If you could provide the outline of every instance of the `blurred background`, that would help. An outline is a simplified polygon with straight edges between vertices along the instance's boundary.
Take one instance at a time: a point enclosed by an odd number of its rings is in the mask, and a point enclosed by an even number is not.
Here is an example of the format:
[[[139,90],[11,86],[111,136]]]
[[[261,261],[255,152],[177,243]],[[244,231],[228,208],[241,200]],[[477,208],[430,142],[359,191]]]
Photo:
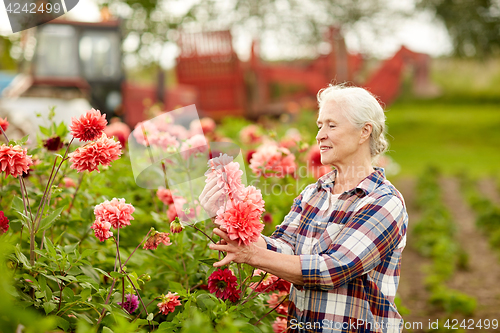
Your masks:
[[[244,127],[255,124],[278,135],[291,128],[299,129],[305,144],[314,145],[317,91],[332,82],[363,86],[378,96],[386,111],[391,151],[378,163],[388,169],[388,177],[405,196],[410,216],[409,238],[403,261],[398,303],[407,323],[421,322],[425,331],[429,320],[456,320],[458,329],[467,330],[491,331],[500,311],[500,267],[498,257],[500,239],[500,2],[495,0],[337,0],[223,0],[217,1],[139,0],[81,1],[70,13],[46,24],[14,34],[10,30],[5,9],[0,7],[0,118],[9,120],[9,134],[18,137],[35,132],[41,121],[34,114],[48,115],[50,106],[56,106],[63,120],[92,107],[106,112],[108,116],[133,128],[138,122],[185,105],[195,104],[201,117],[214,118],[223,137],[237,136]]]

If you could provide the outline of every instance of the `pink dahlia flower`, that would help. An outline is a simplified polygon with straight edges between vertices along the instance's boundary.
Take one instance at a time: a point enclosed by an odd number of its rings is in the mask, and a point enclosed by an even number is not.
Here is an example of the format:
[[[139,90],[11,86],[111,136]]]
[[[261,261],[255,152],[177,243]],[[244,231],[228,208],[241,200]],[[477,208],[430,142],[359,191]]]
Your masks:
[[[259,127],[257,125],[251,124],[242,129],[240,133],[240,140],[245,144],[257,144],[261,142],[262,142],[262,136],[260,133]]]
[[[181,154],[184,159],[190,158],[188,157],[197,153],[202,153],[208,150],[208,143],[206,139],[203,135],[199,134],[197,134],[192,137],[184,142],[180,148]]]
[[[83,141],[91,141],[96,139],[100,137],[107,124],[106,116],[104,113],[102,116],[99,110],[92,109],[86,113],[78,118],[72,117],[72,123],[70,126],[72,136]]]
[[[230,162],[224,165],[220,164],[214,164],[205,174],[207,177],[206,181],[207,183],[211,181],[215,178],[217,178],[217,184],[219,188],[223,188],[226,195],[228,195],[231,200],[240,198],[244,189],[241,178],[243,172],[240,168],[239,163],[235,162]],[[209,160],[209,165],[210,167],[210,161],[212,161],[216,159]],[[215,162],[220,163],[221,159]]]
[[[133,132],[132,133],[137,142],[142,145],[147,146],[151,145],[154,140],[155,137],[158,136],[159,132],[158,128],[150,121],[144,121],[146,122],[141,122],[137,123]]]
[[[121,302],[117,302],[118,305],[123,306],[123,309],[127,311],[130,315],[131,314],[137,310],[139,304],[138,301],[138,296],[131,294],[127,294],[125,295],[126,301],[122,303]]]
[[[227,269],[219,269],[213,272],[208,279],[208,288],[211,294],[215,294],[217,298],[224,300],[228,299],[232,302],[236,302],[240,297],[240,290],[238,290],[237,278],[232,271],[226,268]]]
[[[74,152],[69,154],[70,162],[72,163],[70,167],[77,170],[79,172],[88,171],[90,172],[96,170],[99,172],[98,165],[109,166],[111,162],[118,159],[122,153],[120,143],[108,137],[103,133],[101,137],[94,142],[89,143],[79,148]]]
[[[157,197],[166,205],[170,205],[174,203],[173,197],[171,191],[162,187],[160,187],[157,191]]]
[[[64,177],[62,183],[63,183],[62,185],[66,188],[76,187],[76,185],[73,179],[69,177]]]
[[[288,297],[289,293],[284,291],[280,291],[279,293],[274,293],[270,295],[270,299],[267,301],[270,308],[274,308],[276,307],[275,311],[279,314],[286,315],[288,312],[288,308],[289,302],[288,300],[284,301],[285,298]],[[279,306],[277,305],[280,304]]]
[[[168,209],[167,212],[167,216],[168,220],[172,221],[177,217],[178,217],[177,211],[174,204],[171,204]]]
[[[167,292],[169,293],[166,295],[162,295],[160,298],[161,302],[157,304],[157,305],[160,310],[160,312],[164,314],[164,315],[168,315],[170,313],[175,311],[175,307],[180,306],[181,304],[179,300],[178,301],[179,297],[176,293]]]
[[[104,132],[108,137],[114,137],[119,141],[123,148],[124,146],[125,148],[126,142],[131,132],[129,126],[126,124],[122,122],[118,118],[114,117],[116,118],[111,119],[111,124],[105,127]]]
[[[204,117],[198,121],[197,119],[193,120],[190,125],[190,133],[191,135],[200,134],[208,135],[214,132],[216,127],[216,123],[213,119],[208,117]]]
[[[6,131],[9,125],[9,121],[8,123],[7,118],[4,119],[0,118],[0,127],[5,131]]]
[[[171,245],[169,235],[168,233],[153,231],[152,234],[145,243],[143,247],[143,249],[147,249],[156,250],[157,248],[160,244],[165,244],[163,245],[167,246]]]
[[[5,216],[3,211],[0,211],[0,235],[1,235],[7,232],[9,228],[9,221],[7,217]]]
[[[237,203],[228,202],[226,207],[221,207],[217,213],[215,223],[226,229],[230,239],[236,241],[241,245],[243,243],[246,245],[257,241],[264,226],[260,221],[261,212],[258,206],[250,202],[235,202]]]
[[[261,145],[253,155],[250,164],[251,170],[258,176],[262,175],[268,177],[273,175],[282,179],[286,174],[293,174],[296,169],[295,157],[287,148],[279,147],[274,143],[266,143],[268,144]]]
[[[261,213],[265,211],[264,207],[265,203],[262,197],[261,190],[256,188],[253,186],[248,186],[241,191],[241,200],[244,201],[251,203],[257,207],[261,212]]]
[[[114,198],[110,201],[107,200],[100,204],[95,207],[94,212],[96,219],[99,219],[103,221],[110,222],[114,228],[122,228],[125,226],[130,225],[130,220],[134,219],[131,214],[136,210],[131,204],[125,204],[125,199],[120,199]]]
[[[9,175],[16,177],[23,174],[28,172],[29,166],[33,164],[31,157],[31,155],[27,155],[27,150],[18,145],[15,146],[2,144],[0,147],[0,171],[6,173],[6,177]]]
[[[273,331],[275,333],[281,333],[286,331],[287,329],[287,319],[283,317],[277,317],[275,321],[272,325]]]
[[[110,231],[111,225],[111,223],[102,220],[98,218],[94,222],[91,227],[94,231],[96,237],[102,242],[113,236],[113,232]]]
[[[257,282],[253,283],[250,285],[253,290],[254,288],[256,292],[271,292],[275,290],[275,284],[277,280],[278,282],[278,277],[269,273],[268,272],[266,276],[266,272],[262,270],[258,269],[256,269],[253,275],[253,276],[257,276],[264,277],[260,284]]]

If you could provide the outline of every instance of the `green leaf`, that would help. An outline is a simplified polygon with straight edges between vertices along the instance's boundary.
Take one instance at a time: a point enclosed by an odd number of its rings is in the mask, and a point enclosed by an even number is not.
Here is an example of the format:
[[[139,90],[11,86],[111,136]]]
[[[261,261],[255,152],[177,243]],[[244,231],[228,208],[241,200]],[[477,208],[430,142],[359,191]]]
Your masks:
[[[91,289],[85,288],[87,289],[83,289],[80,294],[81,299],[85,301],[90,297],[91,293]]]
[[[58,126],[56,130],[56,134],[63,139],[65,139],[64,138],[68,132],[68,130],[64,122],[61,122]]]
[[[45,237],[44,240],[45,247],[47,248],[48,252],[51,256],[52,258],[57,260],[57,254],[55,249],[50,239]]]
[[[105,326],[104,326],[102,330],[102,333],[114,333],[111,329]]]
[[[96,252],[98,251],[90,249],[85,249],[81,255],[82,259],[83,258],[90,256]]]
[[[46,314],[48,314],[52,312],[56,307],[56,303],[55,305],[53,302],[47,302],[43,304],[43,308],[44,308]]]
[[[70,325],[70,323],[65,319],[61,317],[57,316],[56,315],[56,320],[57,326],[66,331],[69,329]]]
[[[61,207],[57,209],[49,215],[41,220],[39,228],[37,232],[40,231],[42,231],[48,229],[51,225],[59,216],[65,207]]]
[[[49,129],[45,127],[41,126],[39,126],[40,132],[48,137],[52,136],[51,135],[51,133]]]
[[[212,258],[208,258],[206,259],[199,259],[198,261],[210,266],[214,266],[212,265],[220,260]]]
[[[20,197],[16,196],[12,201],[11,208],[12,209],[19,213],[24,214],[24,205],[23,201]]]
[[[126,277],[127,275],[127,273],[112,272],[108,273],[112,276],[110,277],[117,278]]]
[[[15,248],[15,251],[16,257],[26,268],[31,269],[31,265],[30,265],[26,256],[21,252],[19,243],[17,244]]]

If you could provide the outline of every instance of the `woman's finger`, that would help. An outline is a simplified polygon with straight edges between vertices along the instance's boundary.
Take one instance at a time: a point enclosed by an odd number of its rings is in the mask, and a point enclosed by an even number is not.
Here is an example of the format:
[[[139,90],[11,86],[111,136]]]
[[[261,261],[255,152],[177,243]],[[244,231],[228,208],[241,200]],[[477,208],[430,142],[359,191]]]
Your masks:
[[[213,231],[213,232],[224,240],[229,244],[232,242],[227,234],[223,231],[217,228],[216,227]]]
[[[209,248],[213,250],[227,252],[227,246],[229,245],[225,244],[227,245],[217,244],[211,244],[210,243]]]
[[[230,264],[232,260],[233,259],[228,257],[230,257],[228,254],[225,258],[218,262],[215,262],[213,265],[213,267],[219,267]]]

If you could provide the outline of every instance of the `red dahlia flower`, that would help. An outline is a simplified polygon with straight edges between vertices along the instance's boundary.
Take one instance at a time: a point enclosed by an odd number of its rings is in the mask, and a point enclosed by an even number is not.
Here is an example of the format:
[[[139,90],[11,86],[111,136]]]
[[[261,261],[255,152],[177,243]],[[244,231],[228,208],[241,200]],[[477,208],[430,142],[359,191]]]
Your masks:
[[[139,304],[138,303],[138,296],[131,294],[126,294],[125,296],[126,300],[123,304],[123,309],[127,311],[130,315],[131,314],[137,310]],[[122,306],[122,304],[121,302],[117,302],[118,305]]]
[[[250,202],[238,202],[234,204],[232,202],[228,202],[226,207],[221,207],[217,213],[215,223],[226,229],[229,237],[232,240],[238,241],[241,246],[242,242],[246,245],[257,241],[264,226],[260,221],[261,212],[260,207]]]
[[[43,145],[47,150],[52,151],[57,151],[62,148],[64,144],[60,137],[58,136],[54,136],[43,141]]]
[[[258,276],[262,277],[265,276],[260,283],[256,282],[253,283],[249,286],[257,292],[270,292],[274,291],[276,286],[276,282],[279,278],[273,274],[267,273],[267,276],[265,271],[258,269],[256,269],[253,275],[254,276]]]
[[[83,141],[91,141],[96,139],[100,137],[107,124],[106,116],[104,113],[102,116],[99,110],[92,109],[83,115],[78,118],[72,118],[72,123],[70,126],[72,136]]]
[[[114,198],[110,201],[107,200],[100,204],[95,207],[94,212],[96,219],[99,219],[103,221],[110,222],[114,228],[122,228],[125,226],[130,225],[130,220],[134,220],[131,214],[136,210],[131,204],[125,204],[125,199],[120,199]]]
[[[0,211],[0,235],[1,235],[7,232],[9,228],[9,221],[7,217],[6,218],[3,211]]]
[[[284,301],[285,298],[288,297],[289,293],[284,291],[280,291],[279,293],[275,293],[271,294],[269,300],[267,301],[270,308],[276,308],[275,311],[280,314],[286,315],[288,313],[288,309],[289,301],[287,300]]]
[[[227,269],[218,269],[212,273],[208,279],[208,288],[211,293],[216,295],[219,299],[226,300],[228,299],[232,302],[236,302],[240,297],[240,292],[242,291],[237,289],[238,286],[236,277],[231,270]]]
[[[96,170],[99,172],[98,165],[109,166],[113,160],[117,160],[122,153],[120,143],[108,138],[104,133],[97,141],[89,143],[84,146],[79,148],[75,152],[68,154],[71,164],[70,168],[75,169],[79,172],[82,172],[86,170],[90,172]]]
[[[171,190],[160,187],[157,191],[157,197],[166,205],[170,205],[174,203],[173,197],[171,191]]]
[[[156,305],[160,308],[160,312],[164,314],[164,315],[168,315],[170,313],[175,311],[175,307],[181,305],[180,301],[178,300],[179,296],[174,293],[168,292],[168,294],[166,295],[162,295],[160,298],[161,302]]]
[[[6,131],[9,125],[8,120],[7,122],[7,118],[4,119],[0,118],[0,127],[5,131]]]
[[[14,146],[10,145],[8,146],[4,144],[0,146],[0,171],[6,173],[6,177],[9,175],[16,177],[23,174],[28,172],[29,166],[33,164],[31,157],[31,155],[27,155],[27,150],[18,145]]]
[[[281,333],[286,331],[287,329],[287,319],[283,317],[277,317],[275,321],[272,325],[273,331],[275,333]]]

